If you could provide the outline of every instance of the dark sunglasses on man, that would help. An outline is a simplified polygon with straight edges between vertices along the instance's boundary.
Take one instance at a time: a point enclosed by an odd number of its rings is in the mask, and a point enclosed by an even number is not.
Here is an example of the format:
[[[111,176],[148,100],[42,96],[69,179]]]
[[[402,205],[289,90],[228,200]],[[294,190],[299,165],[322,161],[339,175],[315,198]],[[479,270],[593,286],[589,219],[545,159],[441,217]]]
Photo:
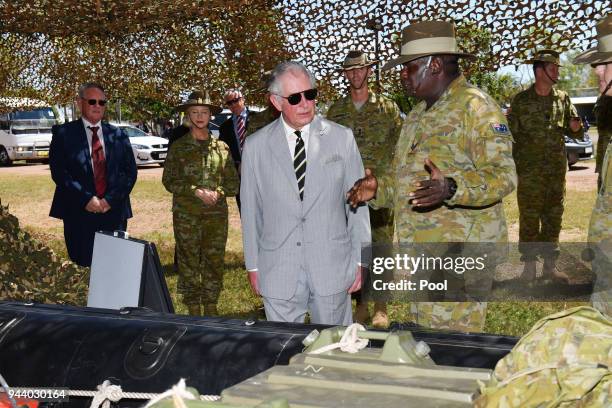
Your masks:
[[[107,100],[100,100],[92,99],[88,99],[87,102],[89,105],[94,106],[96,105],[96,103],[100,106],[105,106],[107,102]]]
[[[240,101],[242,98],[243,97],[239,97],[232,99],[225,102],[226,107],[227,106],[231,106],[236,103]]]
[[[303,94],[306,100],[311,101],[317,98],[318,91],[316,88],[312,88],[304,91],[292,94],[287,97],[281,95],[277,95],[285,99],[289,102],[290,105],[295,105],[299,104],[302,98],[302,94]]]

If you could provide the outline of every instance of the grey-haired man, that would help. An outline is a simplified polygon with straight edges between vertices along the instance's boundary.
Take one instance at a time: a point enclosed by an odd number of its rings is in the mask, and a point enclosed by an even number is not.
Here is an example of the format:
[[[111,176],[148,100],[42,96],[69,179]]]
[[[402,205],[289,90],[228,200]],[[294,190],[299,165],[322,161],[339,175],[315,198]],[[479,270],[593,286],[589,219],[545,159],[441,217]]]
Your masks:
[[[245,262],[251,285],[255,292],[262,295],[268,320],[295,322],[302,322],[309,311],[312,323],[349,325],[352,321],[350,294],[361,287],[361,245],[370,241],[370,227],[368,209],[364,206],[352,211],[345,198],[345,193],[363,174],[362,161],[351,130],[326,120],[315,114],[315,100],[317,93],[313,76],[304,65],[296,62],[286,62],[278,65],[273,72],[269,88],[271,103],[282,113],[278,119],[247,138],[243,151],[241,195],[243,204],[242,221]]]

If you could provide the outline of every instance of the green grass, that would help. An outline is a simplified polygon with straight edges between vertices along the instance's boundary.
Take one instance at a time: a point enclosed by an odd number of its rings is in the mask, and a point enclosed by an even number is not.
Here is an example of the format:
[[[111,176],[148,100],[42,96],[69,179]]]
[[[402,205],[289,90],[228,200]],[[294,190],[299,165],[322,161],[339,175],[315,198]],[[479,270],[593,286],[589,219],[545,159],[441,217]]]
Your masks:
[[[172,230],[171,195],[166,192],[159,180],[142,177],[137,183],[131,196],[135,218],[130,220],[128,229],[132,235],[155,243],[157,247],[171,293],[178,313],[186,313],[186,309],[176,291],[177,276],[173,267],[174,239]],[[54,186],[49,176],[17,176],[0,173],[0,199],[3,205],[9,205],[11,212],[19,218],[21,226],[60,255],[66,257],[61,221],[48,217]],[[261,316],[262,301],[251,292],[243,266],[242,245],[238,214],[231,198],[230,227],[226,256],[227,267],[224,280],[224,287],[218,306],[219,313],[226,316],[245,317],[257,312]],[[510,302],[489,303],[485,331],[491,333],[522,335],[540,318],[554,312],[576,305],[562,302],[542,303]],[[585,240],[591,210],[595,197],[594,189],[586,191],[568,190],[563,225],[564,231],[570,233],[567,240],[577,242]],[[504,203],[509,230],[517,235],[518,213],[516,202],[516,195],[512,194]],[[390,304],[389,315],[391,321],[406,322],[409,318],[409,308],[407,304]]]

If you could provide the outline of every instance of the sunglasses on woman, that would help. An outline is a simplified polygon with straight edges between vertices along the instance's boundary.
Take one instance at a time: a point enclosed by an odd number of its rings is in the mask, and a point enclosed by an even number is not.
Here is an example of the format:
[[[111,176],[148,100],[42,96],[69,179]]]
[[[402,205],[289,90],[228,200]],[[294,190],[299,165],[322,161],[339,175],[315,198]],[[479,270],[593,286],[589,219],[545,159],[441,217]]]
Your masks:
[[[302,94],[303,94],[306,100],[311,101],[315,99],[317,97],[318,91],[316,88],[312,88],[304,91],[292,94],[286,97],[281,95],[277,95],[285,99],[289,102],[290,105],[295,105],[299,104],[302,99]]]

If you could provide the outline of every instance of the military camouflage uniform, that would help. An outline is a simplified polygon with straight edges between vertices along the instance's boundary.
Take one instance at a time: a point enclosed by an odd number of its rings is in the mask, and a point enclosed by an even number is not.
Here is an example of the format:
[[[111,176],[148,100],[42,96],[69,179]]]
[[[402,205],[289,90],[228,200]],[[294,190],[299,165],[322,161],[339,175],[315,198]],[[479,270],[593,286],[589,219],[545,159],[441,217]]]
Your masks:
[[[598,102],[595,109],[595,113],[597,120],[598,140],[596,154],[596,167],[595,171],[599,174],[598,181],[598,189],[601,185],[602,171],[601,171],[605,153],[609,143],[612,138],[612,96],[602,96]]]
[[[249,119],[246,132],[247,136],[252,134],[274,121],[278,117],[275,117],[273,113],[272,108],[269,107],[253,116]]]
[[[228,211],[226,196],[233,196],[237,193],[239,184],[237,173],[226,144],[216,139],[210,138],[200,142],[189,134],[177,140],[171,147],[165,163],[162,181],[166,189],[173,194],[173,221],[177,252],[179,276],[178,289],[186,305],[204,305],[204,313],[214,310],[223,284],[224,258],[228,229]],[[194,193],[195,189],[200,187],[219,192],[221,196],[215,206],[206,206]]]
[[[462,75],[453,81],[436,103],[427,110],[425,101],[420,102],[409,114],[405,121],[395,152],[394,162],[390,175],[379,178],[377,197],[371,205],[394,208],[395,220],[394,241],[399,243],[450,242],[507,242],[507,231],[502,201],[516,186],[516,176],[512,153],[512,137],[507,127],[505,118],[496,102],[488,95],[472,85]],[[419,303],[410,305],[418,323],[430,327],[470,331],[483,331],[487,304],[471,302],[448,302],[444,303]],[[425,158],[430,158],[445,175],[456,180],[457,189],[454,195],[441,206],[431,209],[413,210],[408,203],[408,196],[418,181],[430,178],[424,167]]]
[[[581,306],[556,313],[539,320],[528,333],[520,339],[511,352],[497,363],[491,380],[485,385],[481,385],[481,395],[474,403],[474,407],[480,408],[517,407],[579,407],[602,408],[612,406],[612,374],[609,368],[612,364],[612,320],[590,307]]]
[[[608,143],[606,154],[602,164],[601,174],[602,184],[598,192],[597,199],[591,217],[589,229],[588,240],[595,252],[595,256],[593,260],[593,270],[596,275],[597,280],[594,285],[594,294],[592,298],[593,306],[607,315],[612,316],[612,273],[612,141]]]
[[[389,172],[395,148],[402,126],[402,122],[399,109],[393,101],[385,97],[374,93],[370,91],[368,100],[357,110],[350,95],[336,101],[329,109],[327,113],[327,119],[351,128],[360,152],[365,168],[371,168],[376,176]],[[372,231],[372,243],[391,243],[393,231],[393,211],[387,207],[376,210],[370,209],[370,216]]]
[[[573,133],[569,127],[570,118],[578,115],[567,94],[553,88],[549,96],[538,96],[533,84],[530,88],[516,95],[512,103],[509,118],[510,129],[515,140],[513,153],[518,176],[517,198],[520,216],[519,225],[519,245],[523,261],[534,261],[539,252],[547,258],[554,258],[558,256],[558,244],[564,207],[565,177],[567,166],[564,137],[566,135],[575,139],[583,139],[583,129]],[[554,244],[540,250],[529,244],[522,243],[549,242]]]

